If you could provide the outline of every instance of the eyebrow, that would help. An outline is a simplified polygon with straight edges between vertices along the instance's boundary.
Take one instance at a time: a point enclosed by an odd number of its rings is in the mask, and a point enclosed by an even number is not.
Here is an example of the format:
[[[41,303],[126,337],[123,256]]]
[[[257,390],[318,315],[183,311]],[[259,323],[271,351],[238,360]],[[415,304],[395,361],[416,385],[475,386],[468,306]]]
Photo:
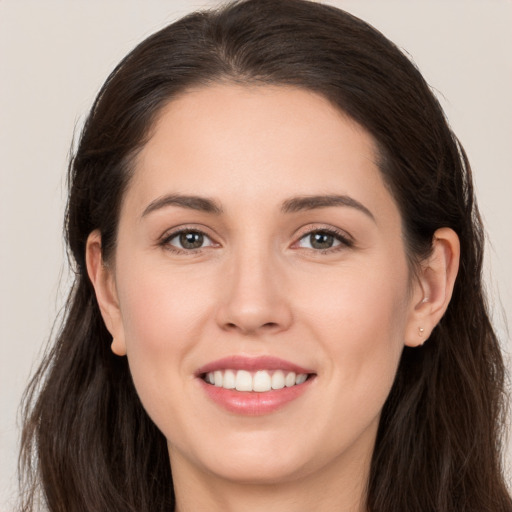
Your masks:
[[[223,213],[221,206],[214,200],[209,198],[189,195],[173,194],[169,194],[158,198],[151,202],[145,209],[141,217],[145,217],[152,212],[168,206],[178,206],[180,207],[219,215]]]
[[[375,222],[375,218],[371,211],[358,201],[351,197],[346,195],[334,195],[324,195],[302,196],[291,198],[283,202],[281,211],[285,213],[292,213],[309,210],[331,207],[337,207],[341,206],[353,208],[363,213]],[[210,198],[190,195],[170,194],[158,198],[151,202],[145,209],[141,217],[145,217],[152,212],[170,206],[176,206],[212,214],[219,215],[223,213],[223,209],[218,202]]]
[[[361,203],[352,197],[345,195],[315,195],[313,196],[304,196],[292,198],[285,201],[282,206],[282,211],[285,213],[291,213],[308,210],[330,207],[337,207],[341,206],[354,208],[363,213],[375,222],[375,218],[371,211]]]

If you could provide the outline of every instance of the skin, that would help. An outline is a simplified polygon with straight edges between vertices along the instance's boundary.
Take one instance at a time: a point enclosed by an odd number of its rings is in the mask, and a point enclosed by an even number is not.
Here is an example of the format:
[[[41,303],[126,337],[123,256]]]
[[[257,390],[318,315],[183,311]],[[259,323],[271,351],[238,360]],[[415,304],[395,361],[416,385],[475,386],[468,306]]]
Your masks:
[[[375,147],[371,135],[319,96],[303,90],[283,87],[220,84],[190,91],[166,105],[136,163],[134,176],[123,200],[115,259],[102,262],[100,233],[91,233],[87,248],[88,268],[107,327],[113,336],[113,352],[128,358],[134,382],[144,407],[168,440],[178,511],[364,511],[364,492],[381,409],[390,390],[404,344],[414,347],[423,343],[444,313],[450,298],[458,263],[458,239],[450,229],[436,231],[432,255],[413,276],[405,252],[399,211],[377,168]],[[246,416],[227,411],[207,398],[195,373],[202,365],[234,354],[249,356],[273,355],[315,371],[315,377],[304,394],[271,414]],[[343,204],[283,212],[283,204],[292,198],[336,194],[350,196],[369,211]],[[154,204],[169,193],[210,198],[223,210],[220,214],[172,204]],[[181,249],[175,231],[184,228],[205,232],[205,245],[197,250]],[[333,247],[323,251],[312,246],[309,232],[330,229],[351,241],[348,245],[335,237]]]

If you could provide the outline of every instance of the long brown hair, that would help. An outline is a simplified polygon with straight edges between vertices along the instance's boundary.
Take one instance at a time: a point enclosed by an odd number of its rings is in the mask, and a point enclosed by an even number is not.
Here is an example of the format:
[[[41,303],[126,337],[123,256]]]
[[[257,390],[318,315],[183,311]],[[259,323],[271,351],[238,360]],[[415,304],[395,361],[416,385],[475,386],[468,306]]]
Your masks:
[[[456,230],[461,242],[461,264],[452,300],[445,315],[423,348],[404,349],[396,379],[382,413],[367,490],[367,509],[372,512],[425,511],[512,512],[512,503],[504,481],[500,452],[500,436],[504,423],[504,368],[497,338],[490,323],[481,283],[483,235],[479,213],[474,198],[470,167],[463,148],[449,128],[441,108],[419,71],[393,44],[371,26],[339,9],[303,0],[245,0],[217,10],[191,14],[146,39],[119,64],[106,81],[91,110],[69,168],[69,197],[66,219],[66,236],[76,275],[61,331],[26,392],[20,468],[24,495],[20,510],[34,511],[39,495],[50,512],[97,511],[170,511],[174,504],[171,472],[165,438],[148,417],[137,396],[125,358],[117,358],[110,350],[111,337],[105,328],[85,266],[85,242],[95,228],[101,231],[103,256],[107,260],[115,249],[120,203],[133,171],[133,159],[145,142],[160,110],[168,101],[192,87],[222,81],[228,82],[291,85],[320,93],[373,135],[379,149],[380,169],[400,209],[408,254],[414,265],[430,252],[434,230],[445,226]]]

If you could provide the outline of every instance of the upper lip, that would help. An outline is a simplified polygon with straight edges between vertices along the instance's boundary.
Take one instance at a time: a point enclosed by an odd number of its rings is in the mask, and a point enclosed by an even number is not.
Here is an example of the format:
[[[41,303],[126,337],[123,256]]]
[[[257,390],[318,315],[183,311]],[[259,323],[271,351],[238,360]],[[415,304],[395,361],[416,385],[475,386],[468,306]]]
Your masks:
[[[197,370],[196,376],[200,376],[213,371],[227,369],[253,371],[262,370],[282,370],[292,372],[299,374],[309,374],[314,373],[313,371],[302,367],[294,363],[272,356],[259,356],[255,357],[239,355],[231,355],[206,364]]]

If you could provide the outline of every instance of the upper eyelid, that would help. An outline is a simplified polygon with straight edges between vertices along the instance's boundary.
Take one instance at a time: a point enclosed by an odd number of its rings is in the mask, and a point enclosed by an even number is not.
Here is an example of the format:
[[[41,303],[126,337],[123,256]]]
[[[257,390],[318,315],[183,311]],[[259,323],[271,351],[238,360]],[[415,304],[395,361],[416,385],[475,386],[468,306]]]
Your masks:
[[[347,238],[331,233],[327,233],[332,236],[336,243],[329,247],[325,248],[320,248],[303,246],[301,245],[310,235],[307,234],[299,239],[293,243],[291,248],[294,250],[302,249],[307,251],[311,251],[322,254],[332,252],[337,252],[343,249],[353,248],[354,246],[353,242]]]
[[[158,240],[157,245],[162,248],[175,253],[184,255],[189,254],[189,255],[196,254],[203,250],[219,245],[214,238],[203,230],[190,227],[185,227],[181,228],[177,228],[166,231]],[[198,233],[202,235],[210,241],[212,245],[208,245],[192,249],[188,249],[169,243],[183,233],[188,233]]]
[[[179,254],[192,254],[197,253],[205,249],[214,248],[219,245],[214,238],[203,230],[195,228],[185,228],[178,228],[167,230],[162,236],[157,239],[156,244],[157,247]],[[209,240],[210,244],[196,248],[191,249],[183,248],[178,245],[169,243],[174,239],[184,232],[192,232],[199,233]]]
[[[164,236],[164,240],[171,240],[177,237],[183,233],[191,233],[200,234],[209,239],[213,241],[211,236],[204,232],[196,229],[184,229],[169,233],[169,236]]]
[[[165,230],[163,234],[159,238],[160,241],[170,240],[174,238],[184,232],[192,232],[199,233],[213,240],[215,239],[215,236],[209,233],[210,230],[202,227],[198,227],[190,225],[183,225],[179,226]]]
[[[328,233],[350,242],[353,243],[355,242],[354,237],[350,233],[345,230],[331,226],[324,225],[320,225],[313,227],[306,227],[312,225],[308,225],[304,226],[298,230],[300,232],[296,235],[296,239],[299,240],[313,233],[320,232],[328,232]]]

